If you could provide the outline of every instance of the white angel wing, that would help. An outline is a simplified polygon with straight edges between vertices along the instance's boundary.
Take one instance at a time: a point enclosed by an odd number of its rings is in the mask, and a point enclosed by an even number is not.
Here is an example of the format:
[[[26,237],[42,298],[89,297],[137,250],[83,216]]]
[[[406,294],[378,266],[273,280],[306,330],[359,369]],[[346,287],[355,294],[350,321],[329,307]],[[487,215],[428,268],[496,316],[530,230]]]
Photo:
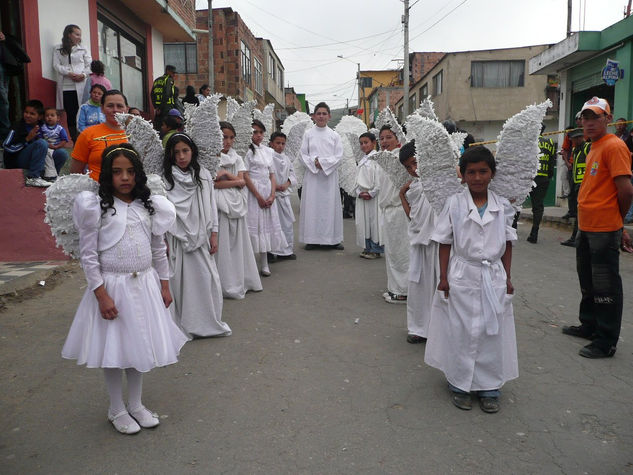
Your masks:
[[[155,195],[159,195],[166,196],[166,191],[164,182],[161,176],[157,174],[147,174],[147,181],[146,185],[150,190],[151,194]]]
[[[292,161],[294,170],[299,186],[301,186],[303,181],[303,177],[305,173],[305,166],[300,155],[300,151],[303,140],[303,137],[306,131],[313,126],[312,120],[295,123],[287,134],[285,153]]]
[[[381,111],[375,121],[376,128],[379,130],[385,125],[389,126],[396,136],[399,142],[402,144],[406,143],[406,138],[401,126],[398,122],[392,111],[387,107]]]
[[[349,142],[353,152],[356,164],[366,155],[362,151],[360,147],[359,136],[352,132],[349,132],[345,134]]]
[[[490,189],[509,200],[518,212],[523,202],[532,188],[533,180],[538,168],[538,158],[540,151],[538,145],[538,138],[540,134],[541,124],[548,108],[553,106],[549,99],[537,105],[530,105],[506,121],[499,136],[496,157],[497,166],[495,176],[490,185]]]
[[[194,104],[190,103],[184,103],[184,120],[185,124],[189,123],[191,121],[191,117],[193,113],[194,113],[198,106]]]
[[[448,197],[464,190],[457,176],[455,167],[457,155],[455,143],[441,123],[414,114],[409,118],[408,127],[408,133],[415,142],[418,174],[425,194],[436,213],[440,213]]]
[[[273,133],[275,128],[274,125],[274,104],[271,103],[266,105],[262,112],[263,119],[261,119],[265,126],[268,137]]]
[[[439,121],[434,109],[434,104],[431,99],[431,95],[429,95],[423,99],[418,109],[416,109],[414,113],[420,116],[433,120]]]
[[[461,149],[468,134],[465,132],[455,132],[451,134],[450,133],[451,140],[452,140],[455,147],[455,150],[458,155],[457,154],[457,159],[459,158]]]
[[[227,104],[226,121],[231,122],[234,115],[240,107],[239,103],[232,97],[228,96],[226,98]]]
[[[58,246],[62,248],[64,253],[74,258],[79,258],[79,235],[74,225],[72,215],[73,205],[76,195],[83,191],[89,191],[94,193],[98,193],[99,186],[97,182],[92,179],[87,175],[79,174],[72,174],[59,176],[55,183],[46,189],[45,218],[45,222],[50,225],[52,234],[55,238]]]
[[[219,165],[219,156],[222,148],[223,140],[223,136],[219,125],[218,110],[218,104],[221,97],[220,93],[210,96],[204,101],[192,112],[190,120],[185,125],[185,130],[191,137],[198,147],[199,151],[199,162],[205,168],[214,176]]]
[[[352,143],[359,141],[356,135],[354,132],[343,134],[341,137],[343,148],[343,155],[338,169],[339,175],[339,187],[343,189],[348,194],[353,196],[356,187],[357,165]]]
[[[337,125],[333,130],[338,133],[342,136],[347,133],[355,133],[357,138],[359,136],[363,133],[367,132],[367,128],[364,122],[358,118],[353,116],[343,116]]]
[[[306,122],[304,121],[312,122],[309,115],[301,111],[297,111],[286,118],[283,123],[281,129],[284,134],[288,135],[293,126],[301,122]]]
[[[117,121],[124,129],[128,137],[129,142],[136,150],[139,154],[143,163],[143,167],[146,174],[156,173],[161,175],[163,167],[164,152],[160,138],[151,123],[139,116],[117,113],[115,117]]]
[[[232,117],[231,122],[236,131],[236,135],[233,148],[241,157],[245,156],[248,150],[249,145],[252,140],[252,115],[256,102],[254,101],[249,101],[242,104]]]
[[[375,160],[378,164],[385,172],[394,185],[398,190],[412,178],[398,159],[397,152],[381,151],[370,156],[368,159]]]

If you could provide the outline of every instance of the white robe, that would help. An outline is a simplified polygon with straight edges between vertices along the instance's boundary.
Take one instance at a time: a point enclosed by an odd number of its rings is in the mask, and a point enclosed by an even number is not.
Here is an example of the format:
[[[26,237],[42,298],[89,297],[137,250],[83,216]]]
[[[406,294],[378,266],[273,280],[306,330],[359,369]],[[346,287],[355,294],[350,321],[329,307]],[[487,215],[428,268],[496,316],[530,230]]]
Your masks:
[[[254,253],[272,252],[277,253],[286,248],[288,244],[282,231],[276,205],[269,208],[261,208],[254,194],[248,192],[248,206],[247,223]],[[271,183],[270,174],[275,172],[272,155],[273,150],[267,146],[252,144],[255,149],[255,153],[249,148],[244,160],[245,165],[248,170],[249,177],[260,195],[265,199],[271,194]]]
[[[224,298],[242,299],[248,290],[259,291],[263,289],[258,271],[246,222],[248,191],[245,187],[241,189],[234,187],[228,188],[216,189],[216,197],[218,208],[218,251],[215,256]],[[233,175],[237,176],[239,172],[247,171],[242,159],[232,148],[227,155],[222,153],[220,157],[220,167]]]
[[[299,241],[308,244],[335,245],[343,242],[343,226],[342,207],[340,193],[338,171],[343,152],[340,136],[328,127],[319,127],[315,126],[305,133],[301,148],[301,158],[306,168],[303,181],[300,209],[299,228]],[[322,169],[316,168],[315,161],[317,157]]]
[[[517,240],[516,230],[511,227],[514,211],[508,201],[489,190],[487,208],[481,218],[468,189],[450,198],[437,220],[436,230],[431,238],[441,244],[452,244],[452,252],[448,268],[449,297],[445,299],[443,291],[436,291],[434,298],[425,356],[426,363],[443,371],[449,383],[465,392],[498,389],[507,381],[518,377],[517,351],[512,301],[512,295],[507,295],[506,276],[501,260],[506,248],[506,241]]]
[[[287,242],[287,248],[280,250],[277,254],[283,256],[288,256],[293,254],[294,233],[293,226],[295,218],[291,203],[290,195],[292,191],[289,186],[285,191],[276,191],[276,196],[275,201],[281,227]],[[273,151],[273,159],[275,170],[275,177],[277,185],[281,185],[286,184],[289,180],[291,186],[296,186],[297,182],[291,160],[284,153],[280,154]]]
[[[374,243],[381,244],[379,226],[379,209],[377,196],[380,190],[379,180],[380,172],[380,166],[374,161],[368,158],[376,151],[372,151],[360,160],[357,168],[356,185],[355,193],[356,195],[355,214],[356,236],[356,242],[359,247],[365,249],[365,239],[371,239]],[[362,192],[367,192],[372,196],[372,200],[365,200],[357,196]]]
[[[201,186],[197,184],[190,171],[185,172],[173,165],[174,188],[170,190],[167,182],[167,198],[175,205],[177,217],[176,221],[167,235],[170,268],[172,275],[170,286],[174,301],[173,312],[175,319],[187,334],[202,337],[231,334],[231,329],[222,319],[223,301],[220,281],[214,257],[210,253],[210,233],[218,231],[218,218],[212,178],[209,172],[204,168],[200,169]]]
[[[439,245],[430,239],[435,227],[435,212],[423,193],[421,184],[419,180],[414,180],[406,194],[406,198],[410,207],[410,219],[408,229],[410,247],[408,295],[407,302],[407,323],[408,333],[423,337],[427,337],[431,313],[431,307],[439,276]]]
[[[387,273],[387,285],[389,292],[399,295],[407,295],[408,287],[409,245],[407,233],[408,219],[402,207],[398,189],[394,186],[391,180],[384,171],[380,170],[378,204],[381,210],[380,236],[385,250],[385,261]],[[399,160],[395,151],[394,156],[394,160]]]

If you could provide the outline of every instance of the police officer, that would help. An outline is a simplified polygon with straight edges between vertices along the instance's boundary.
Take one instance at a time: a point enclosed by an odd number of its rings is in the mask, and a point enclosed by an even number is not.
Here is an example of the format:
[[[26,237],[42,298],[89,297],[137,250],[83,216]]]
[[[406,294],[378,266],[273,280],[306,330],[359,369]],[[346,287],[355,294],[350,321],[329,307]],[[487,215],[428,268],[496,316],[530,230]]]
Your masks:
[[[175,107],[176,93],[174,83],[177,73],[176,68],[170,64],[165,67],[165,74],[154,80],[151,92],[151,98],[155,111],[154,128],[159,131],[163,121],[169,111]]]
[[[572,147],[571,155],[572,161],[572,174],[573,186],[568,196],[570,213],[573,212],[576,217],[577,203],[577,197],[585,173],[586,163],[586,158],[590,150],[590,142],[585,142],[584,137],[584,133],[582,129],[578,129],[570,132],[568,135],[571,141]],[[572,234],[568,240],[561,242],[562,246],[575,247],[575,241],[578,229],[577,217],[574,223]]]
[[[541,135],[539,139],[539,147],[540,151],[539,164],[536,177],[534,179],[536,186],[530,191],[530,197],[532,205],[533,219],[532,229],[527,239],[528,242],[533,243],[537,242],[540,223],[542,219],[544,211],[544,200],[554,171],[556,150],[555,145],[552,139],[546,138]],[[542,134],[546,126],[543,124],[541,128],[541,134]]]

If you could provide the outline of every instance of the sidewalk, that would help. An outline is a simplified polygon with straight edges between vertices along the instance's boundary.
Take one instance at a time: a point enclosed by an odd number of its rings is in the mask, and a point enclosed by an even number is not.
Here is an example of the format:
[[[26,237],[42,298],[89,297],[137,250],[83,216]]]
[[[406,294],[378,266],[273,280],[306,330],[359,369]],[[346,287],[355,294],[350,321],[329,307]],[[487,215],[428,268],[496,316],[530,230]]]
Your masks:
[[[573,220],[567,219],[563,219],[563,217],[569,210],[565,207],[545,207],[541,225],[548,225],[559,228],[562,227],[569,227],[570,231],[573,225]],[[532,219],[532,212],[531,208],[525,208],[521,210],[520,219],[531,221]],[[633,224],[625,224],[624,227],[629,233],[633,233]]]

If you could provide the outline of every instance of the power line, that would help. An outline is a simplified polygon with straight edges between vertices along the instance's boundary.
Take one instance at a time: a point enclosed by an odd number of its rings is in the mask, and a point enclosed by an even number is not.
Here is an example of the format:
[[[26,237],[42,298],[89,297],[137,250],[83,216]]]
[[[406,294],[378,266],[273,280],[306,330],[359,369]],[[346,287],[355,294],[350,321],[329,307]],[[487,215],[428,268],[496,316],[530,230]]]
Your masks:
[[[426,29],[419,34],[412,38],[411,38],[410,42],[418,38],[430,30],[444,19],[458,8],[467,2],[469,0],[464,0],[456,6]]]
[[[392,29],[384,32],[376,34],[358,38],[345,41],[338,41],[331,43],[327,43],[316,45],[303,46],[282,48],[278,48],[278,50],[301,49],[313,48],[317,48],[326,46],[330,46],[348,43],[349,42],[353,42],[375,37],[381,36],[392,32]]]

